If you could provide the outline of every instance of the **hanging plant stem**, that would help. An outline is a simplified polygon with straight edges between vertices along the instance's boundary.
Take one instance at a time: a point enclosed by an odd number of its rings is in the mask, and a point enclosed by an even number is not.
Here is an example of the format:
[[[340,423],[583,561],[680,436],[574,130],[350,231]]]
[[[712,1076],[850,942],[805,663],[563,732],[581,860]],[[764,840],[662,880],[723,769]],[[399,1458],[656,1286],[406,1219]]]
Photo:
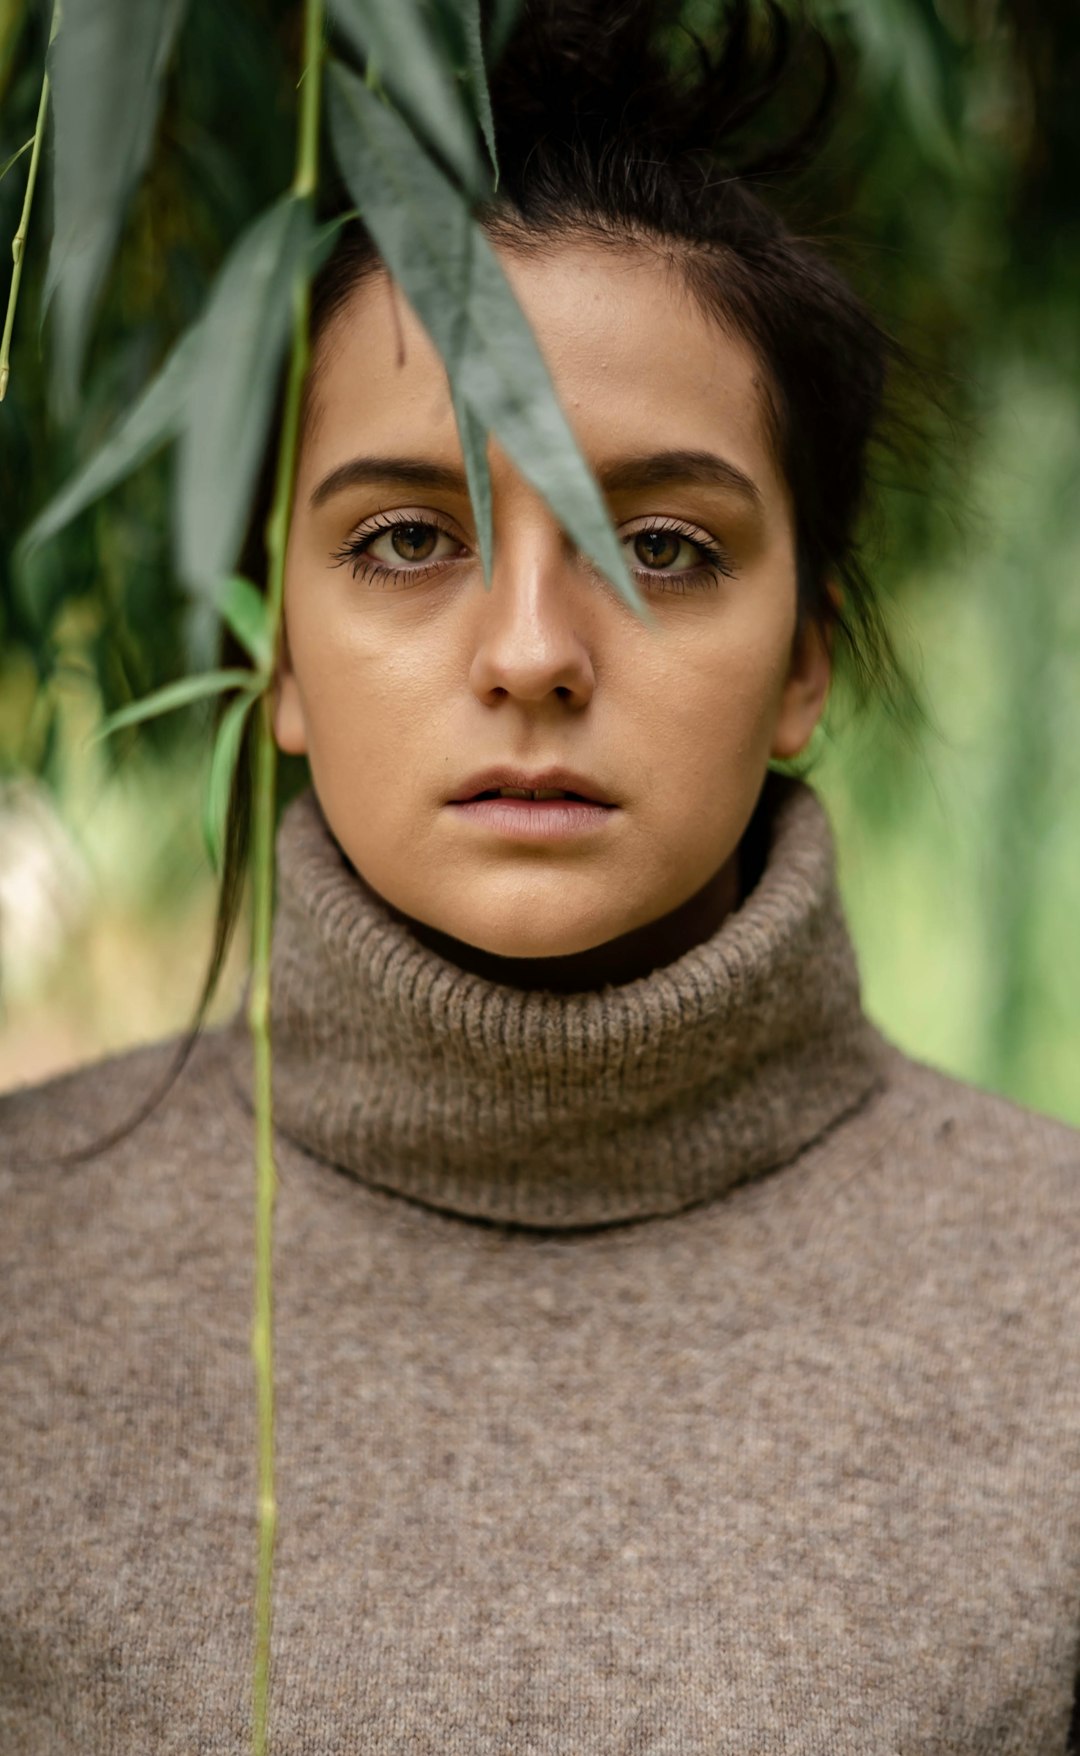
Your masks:
[[[0,343],[0,401],[4,401],[10,374],[9,356],[29,222],[47,116],[50,81],[47,66],[43,77],[24,200],[18,227],[12,242],[13,267],[2,339]],[[60,0],[55,0],[50,28],[49,43],[55,38],[60,21]]]
[[[273,905],[277,759],[272,720],[272,698],[269,688],[260,699],[256,723],[252,825],[252,940],[248,1019],[253,1046],[256,1167],[255,1281],[252,1351],[256,1379],[258,1438],[258,1545],[252,1690],[252,1745],[254,1756],[267,1754],[273,1569],[277,1516],[275,1488],[272,1256],[276,1175],[273,1146],[270,964]],[[265,529],[268,570],[267,593],[273,649],[277,649],[281,621],[286,550],[297,459],[301,397],[309,359],[309,284],[306,276],[295,292],[290,356],[273,503]],[[306,0],[297,157],[292,192],[298,199],[314,196],[317,178],[319,113],[323,46],[324,0]]]

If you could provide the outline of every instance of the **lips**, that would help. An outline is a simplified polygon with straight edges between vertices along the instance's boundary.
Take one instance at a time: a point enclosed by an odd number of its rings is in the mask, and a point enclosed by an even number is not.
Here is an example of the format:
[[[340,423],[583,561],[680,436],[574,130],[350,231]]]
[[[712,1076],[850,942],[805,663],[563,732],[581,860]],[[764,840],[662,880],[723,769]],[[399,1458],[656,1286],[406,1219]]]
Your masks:
[[[531,773],[506,767],[498,767],[478,772],[464,781],[447,803],[463,804],[485,799],[506,798],[533,802],[556,801],[614,808],[614,802],[598,784],[589,778],[566,769],[552,769]]]

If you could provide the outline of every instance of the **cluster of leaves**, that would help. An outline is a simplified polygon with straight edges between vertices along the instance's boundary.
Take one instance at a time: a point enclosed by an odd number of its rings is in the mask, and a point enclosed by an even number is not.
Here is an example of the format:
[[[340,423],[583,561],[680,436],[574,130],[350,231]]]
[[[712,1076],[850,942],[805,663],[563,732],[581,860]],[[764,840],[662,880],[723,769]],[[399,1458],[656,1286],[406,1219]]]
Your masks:
[[[556,398],[538,347],[473,211],[492,194],[498,170],[476,0],[335,1],[331,17],[338,36],[358,57],[364,77],[339,57],[329,65],[331,135],[339,172],[379,249],[431,334],[447,366],[487,574],[493,538],[486,444],[491,433],[556,511],[563,525],[637,610],[641,607],[603,501]],[[111,714],[105,732],[227,689],[239,694],[222,720],[212,771],[208,833],[215,851],[245,716],[266,686],[273,657],[277,604],[235,572],[286,352],[295,297],[330,249],[343,218],[316,226],[313,176],[271,201],[235,238],[198,314],[100,446],[34,520],[16,552],[16,567],[168,443],[176,444],[172,517],[174,571],[183,589],[223,618],[254,662],[250,675],[215,670],[181,680]],[[167,67],[184,23],[184,0],[147,0],[132,23],[128,7],[66,0],[64,20],[47,56],[54,97],[53,206],[55,225],[43,298],[52,313],[53,406],[63,414],[74,407],[91,324],[131,197],[149,160]],[[513,7],[502,0],[490,24],[497,48],[512,25]]]
[[[293,277],[309,275],[333,236],[316,228],[309,199],[288,192],[301,11],[264,0],[147,0],[145,5],[64,0],[64,26],[48,55],[54,96],[27,243],[10,387],[0,410],[0,498],[7,514],[0,564],[0,766],[53,773],[57,700],[74,653],[120,735],[105,746],[107,761],[121,759],[148,700],[163,708],[228,691],[207,799],[207,839],[217,845],[232,764],[273,653],[262,581],[236,579],[236,544],[288,343]],[[1075,308],[1080,246],[1074,191],[1080,112],[1070,98],[1070,70],[1080,65],[1080,11],[1068,0],[1046,0],[1034,17],[1015,0],[805,0],[838,48],[848,90],[835,140],[797,190],[788,217],[823,240],[894,328],[951,373],[943,399],[979,415],[1007,381],[1015,356],[1050,359],[1058,376],[1080,378]],[[605,566],[619,566],[589,482],[472,209],[496,182],[482,53],[498,54],[513,24],[513,0],[493,0],[483,46],[474,8],[454,0],[343,0],[330,14],[339,56],[329,75],[332,145],[353,198],[447,357],[485,560],[491,559],[483,434],[494,430],[575,531],[593,534]],[[0,236],[14,237],[22,208],[53,9],[0,2]],[[899,597],[966,532],[954,518],[956,474],[922,494],[894,494],[875,568],[884,587]],[[223,618],[253,669],[213,676]],[[978,453],[978,422],[953,428],[942,451],[958,465]],[[160,748],[186,727],[184,714],[146,721],[138,736]],[[721,0],[685,0],[687,22],[712,22]],[[41,507],[25,542],[13,538]]]
[[[299,222],[267,217],[289,175],[289,118],[295,104],[298,11],[258,0],[153,0],[136,9],[66,0],[65,37],[53,44],[55,134],[42,161],[56,211],[51,248],[41,196],[32,215],[10,389],[0,417],[0,478],[10,537],[34,508],[50,503],[47,544],[0,551],[0,660],[30,676],[26,722],[0,743],[0,763],[49,768],[49,686],[60,650],[55,631],[73,601],[89,608],[86,658],[108,713],[211,661],[229,560],[205,586],[244,510],[243,471],[212,472],[213,443],[194,426],[225,400],[192,395],[178,413],[179,383],[146,404],[151,370],[209,311],[207,290],[226,253],[266,216],[280,263],[301,246]],[[1066,0],[1053,0],[1012,30],[1006,0],[973,5],[887,0],[868,8],[843,0],[811,0],[848,64],[850,94],[840,134],[797,215],[844,214],[836,241],[855,277],[902,332],[953,363],[958,387],[982,376],[986,356],[1023,322],[1033,345],[1063,344],[1079,255],[1068,166],[1076,164],[1076,113],[1046,69],[1075,63],[1080,22]],[[399,270],[470,287],[477,311],[489,301],[484,239],[471,259],[459,207],[486,187],[489,125],[470,12],[451,4],[395,7],[357,0],[333,14],[339,43],[366,68],[365,82],[332,79],[332,116],[371,192],[374,166],[391,158],[394,191],[380,240]],[[14,5],[0,11],[0,166],[26,148],[0,182],[0,235],[13,236],[18,221],[48,35],[48,12]],[[483,533],[487,529],[477,431],[499,400],[499,362],[471,356],[460,363],[474,394],[457,407]],[[898,590],[924,550],[946,536],[928,498],[901,502],[888,571]],[[130,422],[127,456],[100,457],[78,500],[54,501],[58,487],[81,474],[120,421]],[[436,201],[439,227],[423,238],[402,222],[401,200]],[[488,53],[497,53],[512,26],[512,6],[493,6]],[[451,331],[457,296],[437,296],[448,352],[470,345]],[[47,301],[53,310],[48,361],[43,365],[37,333]],[[278,324],[280,370],[283,298],[268,298],[265,318]],[[176,439],[173,508],[162,446]],[[689,16],[714,15],[714,0],[692,0]],[[262,346],[255,388],[274,377]]]

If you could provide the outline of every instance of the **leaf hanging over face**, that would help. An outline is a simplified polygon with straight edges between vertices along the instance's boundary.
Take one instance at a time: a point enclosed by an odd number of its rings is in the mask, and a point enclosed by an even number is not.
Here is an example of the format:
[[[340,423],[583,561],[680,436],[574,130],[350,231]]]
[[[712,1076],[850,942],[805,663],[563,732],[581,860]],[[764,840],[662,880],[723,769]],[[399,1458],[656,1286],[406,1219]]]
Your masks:
[[[222,868],[229,800],[247,718],[258,698],[250,693],[245,693],[232,702],[226,710],[217,728],[204,803],[203,832],[208,854],[214,870],[220,872]]]
[[[442,40],[421,0],[332,0],[331,15],[368,64],[373,65],[379,80],[417,132],[437,152],[472,197],[478,198],[488,191],[490,181],[476,142],[474,121],[453,64],[445,34]],[[459,16],[450,20],[461,43],[462,74],[474,75],[475,68],[465,66],[465,41],[459,14],[468,0],[450,0]],[[485,78],[481,103],[488,98]],[[469,79],[476,94],[475,78]]]
[[[403,122],[349,71],[334,62],[330,68],[330,112],[334,145],[341,172],[389,270],[399,282],[446,365],[456,405],[467,407],[485,433],[492,432],[525,479],[541,494],[571,538],[644,620],[649,617],[630,575],[602,497],[558,401],[540,350],[495,253],[462,197],[426,156]]]
[[[199,341],[180,439],[174,505],[174,543],[180,575],[189,588],[211,594],[217,582],[232,572],[239,552],[290,329],[293,299],[299,276],[316,256],[311,208],[307,199],[286,195],[256,219],[237,240],[219,274],[199,326]],[[333,233],[321,233],[321,248],[327,251]]]
[[[44,508],[18,541],[20,549],[32,550],[70,523],[79,513],[131,473],[164,444],[176,437],[182,425],[187,395],[198,347],[198,325],[192,326],[180,337],[157,374],[101,446]]]
[[[468,405],[454,391],[452,386],[453,404],[477,532],[477,538],[485,585],[491,585],[493,557],[492,492],[487,455],[487,433]]]
[[[62,23],[47,53],[54,120],[53,183],[54,231],[42,307],[54,302],[54,397],[58,410],[68,417],[75,402],[85,349],[98,297],[113,255],[128,200],[149,159],[159,109],[163,78],[188,0],[63,0]]]

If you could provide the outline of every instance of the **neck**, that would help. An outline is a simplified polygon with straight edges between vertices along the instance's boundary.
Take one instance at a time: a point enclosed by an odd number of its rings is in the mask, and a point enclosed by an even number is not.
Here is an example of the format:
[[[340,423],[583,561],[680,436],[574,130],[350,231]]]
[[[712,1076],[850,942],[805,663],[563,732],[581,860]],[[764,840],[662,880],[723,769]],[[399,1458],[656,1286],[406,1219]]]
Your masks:
[[[572,954],[547,957],[512,957],[490,952],[455,938],[392,909],[391,913],[424,945],[458,967],[493,982],[521,989],[554,992],[581,992],[631,982],[677,960],[693,947],[710,938],[741,900],[739,850],[695,894],[662,917],[594,947]]]

